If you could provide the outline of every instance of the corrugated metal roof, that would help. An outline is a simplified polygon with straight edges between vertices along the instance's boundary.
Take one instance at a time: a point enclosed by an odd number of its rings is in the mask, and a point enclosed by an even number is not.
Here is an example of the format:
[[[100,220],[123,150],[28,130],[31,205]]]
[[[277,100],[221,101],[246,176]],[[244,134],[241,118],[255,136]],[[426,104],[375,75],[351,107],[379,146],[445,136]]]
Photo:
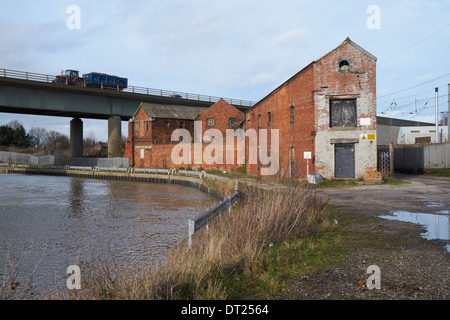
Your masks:
[[[141,103],[140,108],[144,108],[148,115],[153,118],[178,119],[191,120],[195,120],[198,115],[202,112],[208,108],[202,107],[198,107],[178,105],[162,105],[147,103]]]

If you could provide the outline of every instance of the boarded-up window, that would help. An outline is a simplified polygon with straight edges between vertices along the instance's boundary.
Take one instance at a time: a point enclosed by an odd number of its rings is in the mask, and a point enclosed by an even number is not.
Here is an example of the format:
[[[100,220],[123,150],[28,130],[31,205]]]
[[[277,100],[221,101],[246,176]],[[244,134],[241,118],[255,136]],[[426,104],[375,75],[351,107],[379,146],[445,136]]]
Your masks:
[[[330,100],[330,127],[357,127],[357,112],[356,99],[349,99],[347,100]]]
[[[427,136],[429,137],[417,137],[415,138],[415,142],[416,144],[425,143],[431,143],[431,137]]]

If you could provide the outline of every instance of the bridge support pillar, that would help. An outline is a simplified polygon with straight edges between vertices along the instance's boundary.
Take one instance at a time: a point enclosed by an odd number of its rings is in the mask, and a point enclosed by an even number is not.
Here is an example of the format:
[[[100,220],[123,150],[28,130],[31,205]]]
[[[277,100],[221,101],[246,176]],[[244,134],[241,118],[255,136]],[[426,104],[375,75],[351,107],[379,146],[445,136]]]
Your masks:
[[[108,119],[108,157],[110,158],[123,157],[122,144],[121,121],[121,119],[119,116],[113,116]]]
[[[83,157],[83,122],[82,120],[78,118],[74,118],[70,123],[70,155],[72,158]]]

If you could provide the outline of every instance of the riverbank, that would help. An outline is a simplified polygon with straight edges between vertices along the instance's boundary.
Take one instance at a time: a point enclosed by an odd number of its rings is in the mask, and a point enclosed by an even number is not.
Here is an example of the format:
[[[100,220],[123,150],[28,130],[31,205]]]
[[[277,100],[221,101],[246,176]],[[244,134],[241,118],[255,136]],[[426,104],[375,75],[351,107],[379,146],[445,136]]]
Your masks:
[[[161,269],[156,266],[143,271],[139,276],[132,272],[103,269],[93,265],[85,280],[85,288],[80,292],[73,292],[69,297],[56,295],[55,299],[167,299],[220,300],[233,299],[324,300],[328,299],[345,300],[361,299],[366,300],[449,300],[450,274],[449,254],[445,249],[445,242],[425,239],[420,235],[425,231],[419,224],[383,219],[379,217],[391,210],[419,210],[433,212],[433,208],[422,204],[448,198],[449,178],[430,178],[415,176],[398,176],[394,183],[368,185],[361,183],[336,185],[311,189],[300,185],[272,184],[266,181],[262,182],[264,192],[258,185],[258,181],[248,184],[246,179],[238,179],[244,190],[244,201],[232,208],[232,213],[214,221],[207,232],[203,230],[194,236],[194,250],[187,250],[185,241],[172,250],[168,256],[169,268]],[[381,288],[370,290],[367,286],[368,279],[367,268],[372,265],[379,266],[381,274]],[[277,229],[282,221],[286,222],[282,233]],[[272,213],[271,217],[257,216],[266,212]],[[303,212],[299,221],[295,220],[298,212]],[[444,208],[448,208],[450,202],[444,202]],[[292,221],[297,221],[291,229]]]
[[[193,187],[212,195],[219,199],[226,197],[233,193],[235,189],[235,181],[229,180],[203,179],[196,176],[149,173],[120,172],[110,171],[80,170],[73,170],[26,168],[18,168],[0,167],[0,173],[9,174],[41,175],[58,176],[65,176],[92,179],[101,179],[127,181],[140,182],[159,183],[178,184]]]

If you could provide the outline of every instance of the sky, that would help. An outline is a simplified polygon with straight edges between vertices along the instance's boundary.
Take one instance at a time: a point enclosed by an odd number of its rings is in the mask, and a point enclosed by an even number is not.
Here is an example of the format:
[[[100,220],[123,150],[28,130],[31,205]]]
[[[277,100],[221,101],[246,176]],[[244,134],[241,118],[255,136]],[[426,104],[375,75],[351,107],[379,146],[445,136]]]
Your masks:
[[[448,55],[450,51],[450,1],[429,0],[393,1],[369,0],[314,1],[292,0],[241,0],[237,1],[175,0],[144,1],[102,0],[91,1],[75,0],[8,1],[2,0],[0,14],[0,68],[56,75],[64,69],[78,69],[80,73],[99,72],[127,77],[130,85],[252,101],[258,101],[311,62],[318,59],[339,45],[348,37],[377,57],[377,114],[385,116],[435,123],[435,87],[439,90],[439,112],[448,110],[447,99],[450,68]],[[0,113],[0,126],[16,119],[22,122],[26,130],[37,125],[69,135],[69,118],[45,117]],[[84,136],[93,136],[98,140],[107,141],[107,121],[84,119]],[[79,19],[74,19],[74,11],[68,10],[73,4],[79,8]],[[123,122],[122,134],[127,135],[127,123]]]

